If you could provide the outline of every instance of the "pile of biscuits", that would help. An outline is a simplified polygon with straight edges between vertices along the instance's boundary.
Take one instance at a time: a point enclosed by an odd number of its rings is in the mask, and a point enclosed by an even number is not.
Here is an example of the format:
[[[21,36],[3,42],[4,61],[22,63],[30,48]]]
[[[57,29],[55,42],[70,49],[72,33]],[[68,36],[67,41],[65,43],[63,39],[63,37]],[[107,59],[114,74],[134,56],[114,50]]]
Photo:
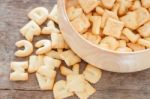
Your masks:
[[[29,57],[29,60],[23,61],[11,62],[11,67],[10,80],[13,81],[24,81],[28,80],[29,73],[35,73],[39,86],[41,90],[53,90],[54,96],[55,99],[62,99],[66,98],[70,96],[76,95],[81,99],[86,99],[96,92],[96,89],[90,84],[94,84],[97,83],[100,79],[102,74],[101,70],[89,64],[86,67],[82,74],[78,71],[80,71],[80,66],[81,60],[69,47],[66,43],[63,37],[59,28],[57,27],[58,23],[57,9],[57,5],[56,4],[50,13],[49,13],[47,9],[43,7],[38,7],[29,12],[28,16],[31,21],[27,23],[24,27],[20,29],[20,33],[25,37],[25,40],[21,40],[17,42],[16,43],[15,45],[19,48],[23,47],[25,49],[21,49],[15,52],[15,56],[23,58],[25,57]],[[34,37],[39,36],[41,35],[50,35],[50,39],[43,39],[37,42],[33,45],[33,41]],[[60,71],[62,75],[66,77],[66,80],[63,80],[55,81],[57,73],[56,69]],[[35,47],[36,49],[35,54],[33,54],[34,48]],[[62,62],[63,61],[65,62],[67,66],[63,65]],[[47,26],[42,27],[46,22]],[[71,69],[68,68],[73,68]]]
[[[118,52],[132,52],[144,50],[150,48],[150,0],[66,0],[66,9],[68,17],[73,27],[78,32],[87,40],[91,42],[101,48]]]

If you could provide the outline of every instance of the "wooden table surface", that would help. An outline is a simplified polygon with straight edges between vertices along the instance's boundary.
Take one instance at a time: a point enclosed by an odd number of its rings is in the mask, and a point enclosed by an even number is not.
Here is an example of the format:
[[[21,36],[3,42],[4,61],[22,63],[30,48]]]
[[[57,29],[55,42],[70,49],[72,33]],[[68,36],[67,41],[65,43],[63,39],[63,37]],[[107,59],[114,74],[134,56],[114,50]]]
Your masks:
[[[13,56],[16,49],[15,45],[14,45],[16,41],[23,39],[24,38],[20,35],[19,30],[24,24],[28,22],[28,18],[26,16],[29,11],[35,7],[42,6],[46,7],[51,10],[52,6],[57,2],[54,0],[0,0],[0,99],[53,99],[53,96],[52,91],[40,91],[39,87],[34,74],[33,74],[29,76],[29,80],[26,82],[13,82],[9,81],[9,76],[10,70],[9,65],[11,61],[20,60],[26,60],[24,59],[19,59]],[[145,71],[129,74],[120,74],[103,71],[102,79],[96,84],[94,86],[97,90],[97,91],[94,95],[89,98],[92,99],[150,99],[150,69]],[[77,97],[75,96],[67,99],[77,99]],[[57,79],[64,79],[63,77],[59,76],[58,75]],[[83,61],[81,68],[84,68],[84,63]],[[36,38],[35,41],[38,39],[40,38]]]

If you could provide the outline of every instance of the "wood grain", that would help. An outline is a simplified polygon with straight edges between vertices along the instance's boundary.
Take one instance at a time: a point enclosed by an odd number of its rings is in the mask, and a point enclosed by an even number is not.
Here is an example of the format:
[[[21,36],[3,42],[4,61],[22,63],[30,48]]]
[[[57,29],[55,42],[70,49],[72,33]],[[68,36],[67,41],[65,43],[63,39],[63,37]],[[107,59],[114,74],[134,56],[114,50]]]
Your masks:
[[[105,90],[103,91],[99,91],[90,97],[90,99],[148,99],[150,98],[149,93],[150,95],[150,92],[144,91],[143,90],[141,91],[124,90]],[[0,90],[0,97],[1,95],[0,99],[53,99],[53,95],[51,91],[37,91],[29,90],[31,91],[21,90]],[[78,97],[76,96],[72,96],[72,97],[67,98],[69,99],[78,99]]]
[[[8,90],[0,90],[0,99],[12,99],[12,91]]]
[[[14,57],[14,52],[16,51],[16,47],[14,45],[16,41],[23,39],[24,38],[20,35],[19,30],[24,24],[28,22],[28,18],[26,16],[27,12],[28,12],[35,7],[42,6],[46,7],[50,9],[57,2],[54,0],[0,0],[0,99],[53,99],[53,95],[51,91],[40,91],[39,87],[36,80],[35,75],[33,74],[29,76],[29,81],[25,82],[13,82],[9,81],[9,74],[10,72],[9,65],[12,60],[24,60],[26,59],[21,59]],[[150,99],[150,69],[144,71],[135,73],[127,74],[123,74],[107,72],[103,71],[102,79],[95,85],[94,86],[97,90],[97,91],[94,95],[89,98],[92,99]],[[85,62],[81,62],[81,73],[84,68]],[[57,79],[58,80],[63,79],[65,78],[59,75],[58,74]],[[77,99],[77,97],[73,96],[75,97],[67,98],[70,99]],[[35,41],[39,39],[42,39],[40,38],[36,38]]]

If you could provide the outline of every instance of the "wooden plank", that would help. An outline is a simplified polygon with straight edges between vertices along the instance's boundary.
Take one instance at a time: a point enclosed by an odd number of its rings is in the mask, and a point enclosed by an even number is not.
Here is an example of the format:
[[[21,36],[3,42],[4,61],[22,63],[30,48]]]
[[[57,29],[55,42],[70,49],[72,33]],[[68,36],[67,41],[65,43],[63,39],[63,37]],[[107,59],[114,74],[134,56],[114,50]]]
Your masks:
[[[51,91],[25,91],[17,90],[13,90],[13,92],[12,99],[53,99],[53,95]]]
[[[105,90],[103,91],[97,91],[94,95],[90,96],[90,99],[150,99],[150,92],[144,91],[145,90],[140,91],[128,90]],[[12,96],[12,99],[53,99],[53,95],[51,91],[25,91],[17,90],[13,90],[12,94],[11,92]],[[78,97],[74,95],[74,96],[66,98],[69,99],[78,99]]]
[[[150,92],[142,90],[141,91],[139,90],[105,90],[103,91],[99,91],[95,94],[89,99],[150,99]]]
[[[123,89],[127,90],[125,89],[134,90],[150,90],[150,78],[149,80],[150,76],[150,69],[147,70],[135,73],[125,74],[114,73],[108,72],[103,72],[102,79],[94,86],[99,90],[106,90],[111,89],[115,90],[119,89]]]
[[[8,90],[0,90],[0,99],[12,99],[12,91]]]

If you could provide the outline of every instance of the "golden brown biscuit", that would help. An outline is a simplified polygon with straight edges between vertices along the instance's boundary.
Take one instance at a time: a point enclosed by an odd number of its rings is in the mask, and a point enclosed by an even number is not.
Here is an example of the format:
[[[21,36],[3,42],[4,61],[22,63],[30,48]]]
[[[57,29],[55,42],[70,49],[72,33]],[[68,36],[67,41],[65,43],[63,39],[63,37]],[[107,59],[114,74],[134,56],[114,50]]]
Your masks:
[[[60,54],[61,59],[64,60],[67,65],[67,66],[71,66],[76,64],[80,62],[81,62],[81,60],[73,51],[69,50],[65,51]]]
[[[68,97],[73,96],[73,93],[68,91],[67,89],[66,82],[67,81],[61,80],[59,81],[57,81],[54,86],[53,90],[54,98],[57,99],[63,99]]]
[[[15,52],[15,56],[20,57],[25,57],[31,55],[33,51],[33,47],[32,43],[26,40],[21,40],[17,42],[16,43],[15,45],[20,48],[23,47],[25,48],[23,50],[19,50]]]
[[[48,17],[48,9],[47,9],[43,7],[38,7],[36,8],[35,8],[29,12],[28,17],[32,20],[34,21],[39,25],[43,24],[47,19]]]
[[[28,73],[25,72],[26,69],[28,69],[28,62],[26,61],[24,62],[11,62],[11,70],[13,70],[12,74],[11,72],[10,75],[10,80],[13,81],[24,81],[28,80]]]

